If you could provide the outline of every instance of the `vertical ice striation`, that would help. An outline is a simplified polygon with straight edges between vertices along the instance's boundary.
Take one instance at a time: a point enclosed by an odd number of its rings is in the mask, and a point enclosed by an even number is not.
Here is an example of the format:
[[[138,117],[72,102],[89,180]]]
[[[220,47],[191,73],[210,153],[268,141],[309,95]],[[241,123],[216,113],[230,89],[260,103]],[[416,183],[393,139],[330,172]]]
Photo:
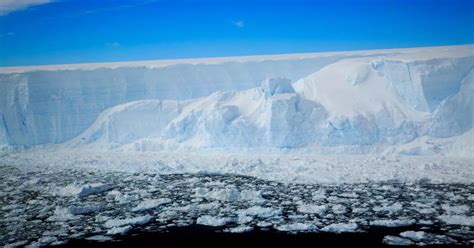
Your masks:
[[[261,86],[262,90],[264,91],[266,96],[272,96],[277,94],[290,93],[295,93],[294,89],[293,88],[290,83],[291,83],[291,80],[281,77],[277,77],[279,78],[268,78],[262,81]]]
[[[474,66],[473,58],[470,56],[454,59],[452,58],[438,59],[432,59],[424,61],[400,61],[393,58],[373,63],[374,68],[387,78],[392,84],[400,96],[411,106],[420,111],[433,112],[442,101],[448,97],[455,94],[459,91],[462,80]]]
[[[436,137],[449,137],[461,134],[473,128],[474,118],[474,70],[471,70],[469,74],[463,79],[458,93],[445,99],[437,108],[433,115],[433,119],[430,131],[430,135]]]

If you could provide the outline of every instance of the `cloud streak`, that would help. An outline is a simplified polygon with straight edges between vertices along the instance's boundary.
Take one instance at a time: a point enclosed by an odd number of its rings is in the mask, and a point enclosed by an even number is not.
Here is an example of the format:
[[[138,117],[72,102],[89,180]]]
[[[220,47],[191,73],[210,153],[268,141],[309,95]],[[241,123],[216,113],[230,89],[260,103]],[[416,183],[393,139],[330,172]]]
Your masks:
[[[106,43],[107,46],[111,48],[120,48],[121,46],[122,45],[118,42],[113,42],[109,43]]]
[[[233,22],[234,26],[238,28],[243,28],[245,25],[244,21],[240,20],[238,21]]]
[[[87,10],[82,14],[95,14],[107,11],[115,11],[133,8],[140,6],[156,3],[158,1],[156,0],[149,0],[147,1],[135,3],[132,1],[133,2],[129,4],[125,4],[116,6],[101,8]]]
[[[1,0],[0,3],[0,16],[8,15],[9,14],[13,12],[23,10],[33,6],[50,3],[54,0]]]

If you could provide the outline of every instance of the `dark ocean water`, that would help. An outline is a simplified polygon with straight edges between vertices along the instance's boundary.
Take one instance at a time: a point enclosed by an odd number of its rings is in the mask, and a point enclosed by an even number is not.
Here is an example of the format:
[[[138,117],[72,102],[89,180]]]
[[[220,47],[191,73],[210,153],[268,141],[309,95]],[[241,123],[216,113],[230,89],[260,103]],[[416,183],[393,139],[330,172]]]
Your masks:
[[[170,228],[163,232],[137,232],[122,236],[118,236],[115,240],[102,242],[86,240],[87,239],[73,240],[64,245],[53,247],[105,247],[109,248],[116,247],[223,247],[332,247],[395,247],[383,243],[383,238],[387,235],[396,235],[401,232],[420,229],[416,226],[412,226],[400,228],[373,228],[362,233],[344,233],[340,234],[330,233],[293,233],[281,232],[273,229],[267,230],[255,230],[245,233],[231,233],[221,232],[219,228],[214,228],[206,226],[194,225],[185,227]],[[471,245],[453,244],[430,244],[422,247],[472,247]],[[420,247],[415,245],[405,246],[406,247]]]
[[[58,171],[23,171],[10,167],[0,167],[0,246],[11,244],[63,247],[201,247],[269,247],[274,246],[297,247],[350,247],[383,247],[387,245],[407,242],[411,244],[447,247],[461,246],[470,247],[474,244],[473,209],[474,184],[431,184],[425,181],[414,183],[386,182],[355,184],[321,185],[317,184],[287,184],[234,175],[186,174],[159,175],[155,174],[93,171],[73,169]],[[84,189],[95,183],[106,187],[84,194]]]

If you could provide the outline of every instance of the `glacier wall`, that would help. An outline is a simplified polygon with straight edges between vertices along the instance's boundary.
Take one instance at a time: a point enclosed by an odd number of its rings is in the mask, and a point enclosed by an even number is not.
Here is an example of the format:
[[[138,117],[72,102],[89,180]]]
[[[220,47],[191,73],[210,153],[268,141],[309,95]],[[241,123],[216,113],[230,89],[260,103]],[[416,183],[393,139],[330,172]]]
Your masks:
[[[459,92],[453,95],[448,97],[441,102],[433,114],[433,120],[430,129],[430,135],[434,137],[440,137],[444,138],[459,135],[469,130],[473,127],[474,119],[474,70],[471,69],[470,73],[462,80]]]
[[[407,144],[421,137],[434,134],[435,130],[448,131],[450,136],[461,134],[472,129],[472,98],[472,69],[465,67],[471,71],[460,81],[452,84],[460,84],[459,90],[439,103],[435,112],[418,110],[401,96],[394,80],[381,72],[379,57],[358,57],[344,59],[326,66],[292,84],[290,80],[282,77],[266,79],[257,87],[242,91],[218,91],[206,97],[186,101],[170,100],[149,100],[133,102],[116,106],[104,111],[88,130],[64,145],[70,148],[117,149],[146,151],[212,148],[227,149],[269,148],[288,149],[306,148],[313,151],[320,151],[324,148],[350,147],[353,152],[363,152],[383,147]],[[431,59],[424,68],[438,68],[438,64]],[[442,92],[433,95],[443,95],[446,87],[437,87]],[[413,85],[422,86],[422,81],[413,81]],[[455,147],[471,149],[469,144]],[[415,150],[421,149],[415,141]],[[454,152],[449,150],[449,154],[465,154]]]
[[[91,125],[100,113],[107,108],[119,104],[142,99],[173,99],[182,100],[205,96],[220,90],[243,90],[258,86],[262,80],[268,77],[284,76],[293,79],[301,78],[319,69],[324,66],[340,59],[343,55],[311,58],[293,59],[279,59],[259,61],[227,62],[208,64],[176,64],[157,68],[141,66],[110,68],[48,70],[18,72],[8,73],[0,73],[0,111],[1,115],[0,142],[16,145],[27,146],[48,143],[61,143],[78,135]],[[2,136],[2,131],[7,133]]]
[[[293,148],[317,145],[325,146],[391,144],[404,144],[426,134],[435,137],[448,137],[461,134],[472,128],[472,95],[473,46],[426,48],[349,52],[321,55],[270,56],[245,59],[209,59],[196,62],[176,61],[164,65],[140,64],[91,65],[4,69],[0,67],[0,145],[27,146],[49,143],[61,143],[72,139],[66,146],[89,145],[110,148],[127,147],[140,150],[169,148],[186,146],[195,148],[206,147],[226,148],[265,147]]]
[[[458,92],[462,81],[473,67],[473,59],[471,55],[466,57],[454,59],[446,58],[442,59],[438,58],[424,61],[403,61],[388,59],[380,61],[375,61],[373,64],[376,69],[388,79],[393,82],[393,85],[399,94],[403,99],[417,110],[430,112],[434,111],[439,104],[446,98]]]

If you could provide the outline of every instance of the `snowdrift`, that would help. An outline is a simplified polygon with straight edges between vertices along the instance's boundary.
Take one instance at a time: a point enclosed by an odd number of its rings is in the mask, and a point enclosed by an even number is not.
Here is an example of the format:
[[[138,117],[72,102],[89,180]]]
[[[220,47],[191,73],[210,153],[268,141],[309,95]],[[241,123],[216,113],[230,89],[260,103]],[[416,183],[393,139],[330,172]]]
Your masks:
[[[474,144],[464,137],[472,136],[474,46],[458,46],[343,53],[241,58],[215,60],[136,65],[73,66],[69,69],[47,68],[32,70],[15,68],[0,74],[3,89],[1,106],[0,144],[29,146],[37,144],[67,142],[58,146],[79,149],[167,150],[186,149],[305,149],[309,151],[352,151],[356,153],[385,150],[405,154],[427,154],[413,150],[429,149],[438,154],[468,156]],[[449,145],[449,150],[425,148],[409,148],[401,146],[425,146],[427,137],[443,140],[450,137],[449,144],[456,144],[455,139],[463,139],[462,145]]]

